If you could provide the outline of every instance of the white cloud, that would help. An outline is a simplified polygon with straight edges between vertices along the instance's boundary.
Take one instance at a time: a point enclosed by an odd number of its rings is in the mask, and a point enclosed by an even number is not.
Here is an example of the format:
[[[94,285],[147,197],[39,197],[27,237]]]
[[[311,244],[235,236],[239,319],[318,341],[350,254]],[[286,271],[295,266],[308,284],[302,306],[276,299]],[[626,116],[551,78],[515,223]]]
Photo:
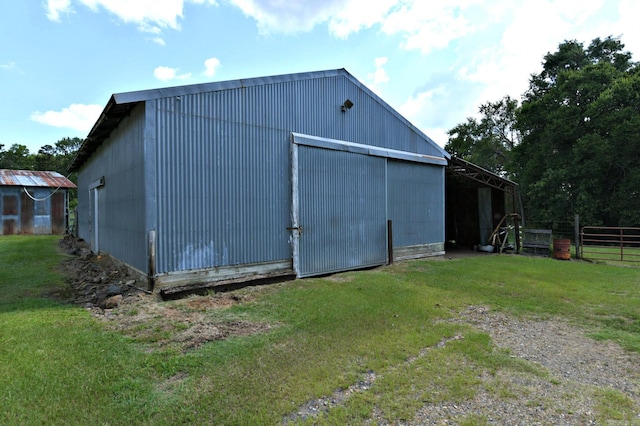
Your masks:
[[[184,2],[189,2],[199,4],[217,5],[216,0],[88,0],[73,0],[74,4],[81,4],[96,13],[103,9],[119,18],[123,22],[137,25],[139,30],[146,33],[159,34],[162,30],[167,28],[176,30],[180,29],[179,21],[183,16]],[[47,17],[53,21],[60,21],[60,13],[72,13],[72,0],[48,0],[45,6]]]
[[[165,46],[166,44],[166,43],[163,38],[159,37],[155,37],[150,40],[157,44],[161,46]]]
[[[426,54],[435,49],[441,49],[447,47],[451,41],[460,38],[477,30],[477,26],[473,24],[474,20],[466,16],[469,12],[471,6],[479,2],[475,0],[457,0],[446,2],[427,2],[416,0],[403,2],[401,7],[394,10],[381,21],[383,33],[390,35],[400,35],[404,38],[403,47],[408,50],[418,50]]]
[[[372,73],[368,73],[368,79],[375,85],[388,82],[389,81],[389,77],[386,71],[383,67],[388,61],[388,57],[379,57],[374,60],[376,66],[376,70]]]
[[[636,0],[621,0],[618,8],[620,17],[620,21],[612,31],[612,35],[621,35],[626,49],[632,52],[636,61],[640,59],[640,25],[638,25],[638,16],[640,16],[640,3]]]
[[[562,18],[576,25],[582,25],[592,16],[602,8],[604,4],[604,0],[553,0],[550,5]]]
[[[399,111],[401,114],[410,120],[415,118],[425,110],[432,108],[434,95],[436,92],[436,90],[427,90],[410,97],[404,104],[400,106]]]
[[[137,24],[140,31],[157,34],[159,30],[166,28],[179,29],[178,19],[183,17],[183,0],[138,0],[134,1],[126,0],[77,0],[82,4],[90,8],[93,12],[97,12],[102,8],[120,18],[123,22]]]
[[[44,5],[48,19],[55,22],[59,22],[61,13],[71,13],[71,0],[47,0],[46,4]]]
[[[180,80],[184,80],[190,78],[192,74],[190,73],[178,74],[179,68],[173,68],[164,66],[160,66],[155,68],[153,73],[155,78],[162,81],[167,81],[176,79]]]
[[[16,62],[10,61],[4,64],[0,64],[0,70],[12,70],[17,68],[17,67],[15,63]]]
[[[99,105],[73,104],[59,111],[33,112],[30,117],[33,121],[43,124],[56,127],[69,128],[79,131],[88,132],[97,120],[101,112],[103,107]]]
[[[287,1],[261,0],[228,0],[234,5],[240,9],[244,14],[256,20],[259,31],[264,34],[272,33],[293,33],[310,31],[315,26],[326,21],[344,7],[350,0],[327,0],[323,1],[311,0],[291,0]]]
[[[476,94],[476,98],[473,102],[476,106],[489,101],[496,101],[507,94],[517,99],[527,90],[530,74],[540,72],[544,55],[557,50],[559,44],[568,39],[576,39],[587,44],[595,37],[609,35],[597,32],[588,21],[601,12],[604,2],[600,0],[542,0],[535,2],[523,1],[516,3],[509,1],[502,1],[492,6],[501,8],[500,22],[492,22],[496,27],[497,42],[493,45],[483,42],[483,47],[468,55],[465,64],[456,68],[457,80],[475,83],[481,86],[482,90]],[[540,30],[540,22],[544,22],[544,31]],[[481,32],[478,37],[486,37],[487,33]]]
[[[375,1],[365,0],[351,0],[340,3],[341,7],[336,10],[329,20],[329,32],[339,38],[346,38],[349,34],[358,32],[363,29],[369,28],[383,21],[392,8],[398,3],[398,0],[379,0]]]
[[[316,0],[291,0],[287,1],[261,0],[228,0],[234,5],[242,10],[244,14],[256,20],[260,33],[292,33],[309,31],[318,25],[327,23],[329,33],[338,38],[347,38],[350,34],[379,25],[383,33],[390,35],[399,35],[404,38],[403,47],[409,50],[419,50],[426,54],[434,49],[441,49],[447,47],[451,41],[476,31],[476,26],[472,24],[472,8],[481,2],[481,0],[452,0],[445,2],[428,2],[421,0],[379,0],[373,2],[369,0],[327,0],[320,2]]]
[[[243,13],[256,21],[259,31],[264,34],[277,33],[295,33],[311,31],[315,26],[327,23],[330,34],[338,38],[344,38],[363,29],[370,28],[383,21],[385,17],[396,4],[414,0],[326,0],[322,1],[314,0],[229,0],[229,2],[239,8]]]
[[[450,129],[438,128],[428,128],[422,131],[429,137],[441,147],[444,147],[448,141],[449,136],[447,131]]]
[[[208,77],[213,77],[215,74],[217,70],[221,65],[221,64],[220,60],[214,57],[207,59],[204,61],[205,69],[204,75]]]

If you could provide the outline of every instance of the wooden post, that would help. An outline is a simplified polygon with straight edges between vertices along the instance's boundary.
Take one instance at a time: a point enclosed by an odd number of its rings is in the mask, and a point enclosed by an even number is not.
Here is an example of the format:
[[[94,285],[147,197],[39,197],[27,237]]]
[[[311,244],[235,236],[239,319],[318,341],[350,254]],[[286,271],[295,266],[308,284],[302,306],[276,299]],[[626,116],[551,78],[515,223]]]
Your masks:
[[[154,288],[156,269],[156,234],[155,230],[150,230],[148,234],[148,278],[147,289],[152,292]]]
[[[620,228],[620,261],[623,261],[624,259],[624,241],[623,232],[623,228]]]
[[[387,224],[388,244],[387,248],[388,252],[388,264],[392,264],[393,262],[393,241],[392,226],[392,222],[391,220],[387,220]]]
[[[520,223],[519,225],[520,220],[520,216],[517,212],[516,195],[516,190],[515,185],[512,189],[512,199],[514,218],[515,226],[514,230],[515,234],[515,243],[516,247],[515,248],[516,254],[520,254]]]
[[[579,215],[575,213],[574,222],[574,233],[576,252],[576,258],[579,259],[581,258],[581,243],[580,234],[579,219]]]

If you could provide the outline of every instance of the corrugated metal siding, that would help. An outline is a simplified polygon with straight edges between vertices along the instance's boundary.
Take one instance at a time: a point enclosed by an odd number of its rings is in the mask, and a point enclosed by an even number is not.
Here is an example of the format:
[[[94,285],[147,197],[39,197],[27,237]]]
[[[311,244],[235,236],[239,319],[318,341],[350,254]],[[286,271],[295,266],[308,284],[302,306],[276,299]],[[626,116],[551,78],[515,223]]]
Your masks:
[[[46,188],[38,188],[33,190],[29,193],[35,198],[33,212],[33,233],[42,235],[51,234],[51,199],[47,197],[51,196],[52,189]]]
[[[317,136],[430,155],[441,156],[441,152],[429,144],[416,132],[394,116],[380,103],[370,97],[368,93],[353,84],[349,79],[339,76],[323,78],[254,86],[240,90],[244,95],[243,108],[247,113],[244,119],[247,124],[296,132]],[[352,108],[342,113],[340,107],[347,98],[355,104]],[[226,119],[235,119],[227,115]]]
[[[298,146],[299,225],[303,228],[299,241],[300,248],[298,276],[306,276],[382,264],[386,262],[387,247],[386,241],[385,180],[385,159],[363,155],[303,146]]]
[[[231,90],[183,96],[182,100],[190,98],[205,98],[199,106],[200,112],[211,117],[263,128],[301,133],[430,155],[441,156],[440,152],[424,141],[417,133],[391,114],[384,106],[376,101],[345,77],[334,77],[269,84]],[[354,107],[342,113],[340,106],[348,98],[354,102]],[[207,107],[217,107],[213,110]]]
[[[99,188],[98,222],[99,226],[99,249],[142,271],[147,271],[147,240],[145,220],[145,204],[147,195],[144,178],[144,106],[138,106],[113,132],[110,137],[85,164],[78,174],[78,212],[79,237],[91,242],[91,213],[89,187],[92,182],[104,176],[106,185]]]
[[[21,223],[21,209],[22,205],[21,200],[21,191],[17,188],[5,187],[0,189],[0,219],[2,227],[2,235],[11,235],[20,233]]]
[[[389,160],[387,169],[388,175],[388,215],[393,224],[393,247],[402,247],[423,244],[444,242],[444,167],[399,161]]]
[[[156,230],[156,270],[157,274],[286,260],[292,257],[289,227],[292,207],[289,149],[293,132],[423,154],[441,156],[441,152],[424,140],[421,135],[392,113],[379,101],[344,75],[313,79],[283,81],[202,93],[192,93],[141,101],[85,163],[79,175],[79,228],[82,239],[91,240],[89,185],[97,179],[105,176],[105,185],[98,188],[100,249],[143,271],[147,270],[147,231]],[[336,207],[350,227],[337,235],[328,233],[347,254],[338,258],[332,250],[307,251],[312,262],[325,262],[324,266],[337,270],[386,262],[386,232],[385,189],[384,158],[315,149],[336,160],[335,171],[328,179],[335,178],[353,168],[360,173],[361,180],[342,182],[343,204]],[[309,199],[318,209],[327,208],[327,199]],[[355,105],[343,113],[340,106],[348,97]],[[339,182],[323,182],[331,187]]]
[[[30,187],[0,186],[0,235],[19,234],[61,234],[65,232],[66,224],[65,208],[66,200],[66,189],[61,189],[41,187]],[[24,191],[29,191],[29,197]],[[35,202],[31,197],[38,199]]]
[[[49,171],[14,170],[5,169],[0,169],[0,186],[40,187],[55,188],[75,188],[75,184],[57,172]]]
[[[291,193],[289,148],[291,131],[430,155],[442,155],[415,132],[343,75],[334,77],[291,81],[203,93],[198,93],[152,100],[155,112],[157,183],[157,272],[162,273],[252,263],[277,261],[291,258],[290,233],[285,229],[290,225]],[[343,113],[339,107],[348,98],[354,102],[354,107]]]
[[[59,190],[51,196],[51,230],[52,234],[64,234],[66,231],[66,213],[67,215],[66,208],[66,191]]]
[[[208,94],[160,100],[156,102],[158,183],[157,270],[160,273],[291,259],[289,242],[290,194],[288,163],[288,146],[286,133],[263,127],[248,126],[240,122],[244,113],[241,91],[227,91],[214,95]]]

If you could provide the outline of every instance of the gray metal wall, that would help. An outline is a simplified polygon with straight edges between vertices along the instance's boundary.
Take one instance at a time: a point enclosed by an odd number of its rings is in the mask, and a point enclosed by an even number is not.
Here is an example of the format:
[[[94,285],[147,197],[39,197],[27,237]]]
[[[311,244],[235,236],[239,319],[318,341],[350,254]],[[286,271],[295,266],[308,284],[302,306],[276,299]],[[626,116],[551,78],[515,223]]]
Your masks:
[[[387,262],[387,243],[386,194],[385,183],[386,175],[384,158],[333,150],[303,146],[298,147],[298,170],[299,224],[303,229],[299,237],[299,277],[383,264]]]
[[[246,124],[353,142],[442,157],[442,153],[434,147],[425,142],[421,136],[392,114],[380,103],[344,76],[336,76],[306,80],[300,80],[245,88],[236,92],[235,100],[242,102],[242,107],[227,116],[221,111],[217,112],[229,119],[240,119]],[[340,107],[348,97],[355,105],[343,113]]]
[[[172,99],[164,99],[157,102],[157,200],[157,272],[161,273],[213,267],[275,261],[292,258],[289,244],[290,198],[287,134],[273,129],[244,125],[233,120],[223,120],[207,117],[217,110],[234,106],[235,101],[224,96],[215,105],[201,104],[193,97],[181,100],[179,104],[189,111],[184,114],[170,111]],[[235,95],[234,91],[223,95]],[[233,116],[234,109],[227,112]]]
[[[146,274],[147,268],[147,239],[145,221],[146,192],[144,174],[144,106],[140,105],[133,110],[130,116],[124,119],[107,140],[86,163],[78,174],[78,235],[87,241],[91,241],[92,231],[90,226],[92,209],[89,191],[90,184],[101,177],[105,177],[105,185],[99,189],[98,223],[99,227],[99,249],[112,255]]]
[[[445,238],[444,223],[445,206],[444,193],[444,167],[399,161],[388,160],[387,170],[388,176],[388,216],[393,224],[393,246],[400,247],[443,242]]]
[[[414,130],[363,89],[343,75],[306,80],[281,80],[268,84],[202,93],[184,94],[142,101],[83,166],[78,177],[79,205],[79,236],[91,241],[89,185],[104,176],[106,184],[98,189],[99,248],[143,272],[147,271],[148,254],[147,239],[149,230],[156,230],[156,272],[160,274],[201,269],[287,260],[292,258],[291,233],[291,165],[289,150],[292,132],[441,157],[443,153],[428,143]],[[441,213],[434,210],[427,221],[435,227],[424,231],[398,231],[398,244],[438,240],[437,232],[443,233],[444,219],[435,231],[439,213],[444,218],[444,202]],[[399,168],[397,179],[401,181],[404,172],[422,174],[428,179],[435,178],[433,185],[444,191],[442,167],[434,166],[407,171]],[[428,192],[420,202],[422,207],[437,207],[440,200],[435,192]],[[399,227],[416,222],[402,213],[394,213]],[[355,105],[344,113],[340,107],[348,97]],[[413,199],[397,199],[398,205],[405,205]],[[442,171],[426,177],[425,169]]]
[[[156,229],[157,253],[156,271],[160,273],[284,260],[292,257],[290,238],[291,189],[289,147],[292,132],[296,132],[441,157],[442,153],[424,141],[419,135],[346,77],[336,77],[278,82],[263,85],[169,97],[148,101],[147,114],[153,114],[153,129],[147,129],[149,141],[154,141],[156,176],[155,196],[157,200],[156,211],[148,216],[148,229]],[[355,105],[343,113],[340,106],[348,97]]]

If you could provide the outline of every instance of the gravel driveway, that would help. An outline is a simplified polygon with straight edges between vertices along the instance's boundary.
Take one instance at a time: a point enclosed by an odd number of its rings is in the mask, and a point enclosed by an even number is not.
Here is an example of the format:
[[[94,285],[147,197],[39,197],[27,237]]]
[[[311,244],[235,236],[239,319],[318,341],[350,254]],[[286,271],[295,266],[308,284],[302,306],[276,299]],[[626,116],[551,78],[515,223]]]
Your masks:
[[[483,378],[485,383],[499,383],[510,397],[497,399],[494,392],[489,393],[481,389],[473,399],[460,404],[425,405],[409,425],[456,424],[462,419],[471,415],[483,416],[489,424],[512,425],[581,425],[600,424],[597,420],[597,396],[607,392],[620,391],[626,398],[620,402],[632,404],[633,418],[620,419],[619,424],[640,424],[640,355],[626,351],[612,341],[596,341],[586,336],[584,331],[559,320],[517,320],[500,313],[495,313],[484,307],[470,307],[461,313],[457,321],[469,324],[488,333],[498,347],[509,348],[511,355],[537,364],[549,372],[549,379],[528,375],[515,375],[510,372]]]
[[[627,413],[617,421],[615,414],[605,424],[640,425],[640,354],[629,353],[613,342],[592,340],[584,331],[558,319],[524,320],[511,318],[504,314],[493,312],[486,307],[472,306],[465,310],[453,321],[469,325],[488,333],[498,347],[508,349],[511,356],[533,363],[549,373],[542,376],[533,374],[515,373],[511,370],[500,371],[495,375],[484,374],[481,384],[473,399],[458,403],[427,404],[420,409],[412,421],[390,423],[400,425],[447,425],[470,424],[511,425],[599,425],[598,413],[603,411],[602,401],[617,402],[626,408],[612,407],[612,413]],[[377,376],[371,371],[364,379],[345,390],[338,390],[332,395],[309,402],[284,420],[284,424],[301,420],[306,421],[344,403],[354,392],[366,392],[373,386]],[[376,410],[368,423],[374,425],[390,425]],[[441,342],[435,348],[446,345],[448,341],[465,337],[458,336]],[[495,390],[500,387],[500,398]]]

